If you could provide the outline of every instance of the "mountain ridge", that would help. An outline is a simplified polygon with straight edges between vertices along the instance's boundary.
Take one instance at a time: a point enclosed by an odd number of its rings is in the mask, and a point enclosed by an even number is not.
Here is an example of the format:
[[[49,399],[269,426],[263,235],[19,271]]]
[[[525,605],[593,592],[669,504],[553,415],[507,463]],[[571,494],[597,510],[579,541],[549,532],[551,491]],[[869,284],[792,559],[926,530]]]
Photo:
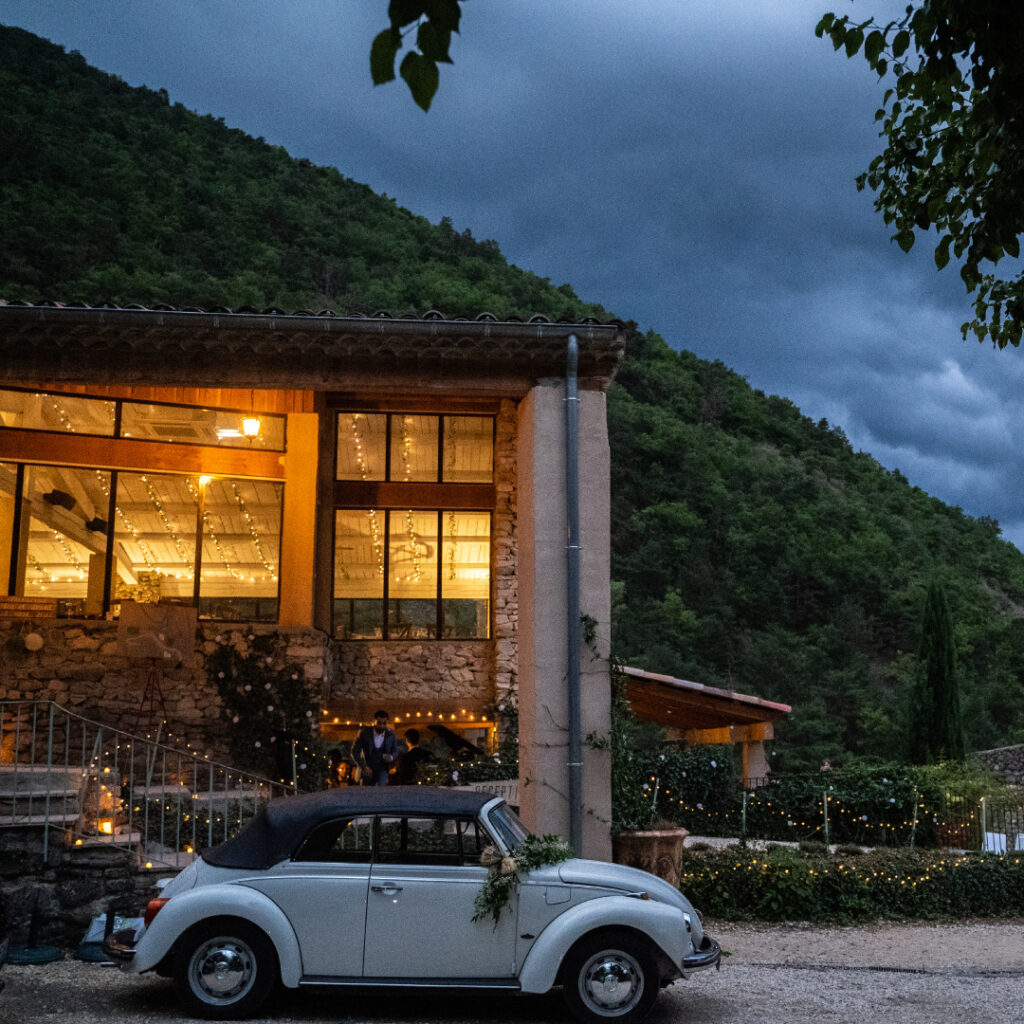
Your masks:
[[[792,703],[795,714],[780,728],[775,757],[780,767],[811,768],[824,759],[891,756],[902,740],[923,594],[931,576],[941,577],[953,610],[964,685],[965,724],[971,746],[985,749],[1024,741],[1024,556],[999,536],[998,523],[946,506],[852,447],[839,427],[803,416],[790,400],[760,392],[723,364],[670,348],[658,334],[630,325],[627,358],[607,400],[612,462],[613,633],[617,655],[631,664]],[[442,311],[448,316],[612,318],[601,306],[505,261],[496,242],[457,232],[446,217],[437,226],[344,176],[171,102],[164,91],[129,85],[21,29],[0,27],[0,152],[0,296],[9,301],[69,300],[234,308],[331,308],[341,313]]]

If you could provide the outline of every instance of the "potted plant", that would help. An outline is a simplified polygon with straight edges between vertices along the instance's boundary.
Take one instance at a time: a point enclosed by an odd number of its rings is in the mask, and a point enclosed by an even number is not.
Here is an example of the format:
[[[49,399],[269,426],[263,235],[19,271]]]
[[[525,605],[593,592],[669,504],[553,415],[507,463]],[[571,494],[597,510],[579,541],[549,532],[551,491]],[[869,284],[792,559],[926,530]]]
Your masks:
[[[680,867],[684,842],[689,831],[659,816],[658,805],[659,779],[655,775],[640,782],[640,763],[654,760],[653,755],[660,745],[661,731],[656,725],[638,720],[617,686],[611,708],[611,731],[609,737],[587,737],[592,746],[611,750],[612,845],[614,862],[647,870],[677,886],[680,882]]]

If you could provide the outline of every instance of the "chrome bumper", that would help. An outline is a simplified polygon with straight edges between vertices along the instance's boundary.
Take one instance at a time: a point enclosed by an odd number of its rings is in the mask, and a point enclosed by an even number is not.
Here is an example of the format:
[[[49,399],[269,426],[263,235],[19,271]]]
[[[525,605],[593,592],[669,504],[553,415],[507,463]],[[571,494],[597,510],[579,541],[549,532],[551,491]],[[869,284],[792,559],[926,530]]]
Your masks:
[[[684,977],[693,972],[713,967],[720,969],[721,951],[720,945],[713,939],[705,935],[698,950],[689,956],[683,958],[681,965]]]
[[[115,918],[115,913],[113,909],[108,909],[104,935],[101,945],[104,954],[110,959],[125,967],[130,964],[135,955],[134,941],[135,937],[134,928],[114,930]]]

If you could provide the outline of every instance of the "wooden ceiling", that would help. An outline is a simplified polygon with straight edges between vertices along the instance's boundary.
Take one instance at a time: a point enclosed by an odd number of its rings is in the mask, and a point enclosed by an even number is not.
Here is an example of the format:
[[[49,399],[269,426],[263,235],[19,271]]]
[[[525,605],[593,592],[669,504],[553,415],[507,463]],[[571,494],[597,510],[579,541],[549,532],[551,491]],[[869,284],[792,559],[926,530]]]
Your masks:
[[[626,680],[626,693],[633,710],[639,718],[677,730],[702,730],[773,722],[792,711],[789,705],[771,702],[752,696],[706,686],[702,684],[627,667],[623,669]]]

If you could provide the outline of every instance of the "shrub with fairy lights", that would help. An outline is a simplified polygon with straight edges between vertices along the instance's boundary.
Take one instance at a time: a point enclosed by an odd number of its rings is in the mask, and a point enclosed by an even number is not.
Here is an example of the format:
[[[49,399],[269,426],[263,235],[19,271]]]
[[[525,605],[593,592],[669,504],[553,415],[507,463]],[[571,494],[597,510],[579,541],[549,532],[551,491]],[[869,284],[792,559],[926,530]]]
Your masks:
[[[232,645],[218,638],[218,648],[208,659],[208,671],[221,699],[225,714],[231,724],[229,739],[231,754],[236,765],[259,773],[270,779],[290,783],[294,775],[301,790],[321,789],[327,764],[326,754],[318,735],[317,694],[314,686],[306,680],[301,667],[283,663],[279,655],[281,640],[275,633],[247,636],[247,651],[243,654]]]
[[[1000,855],[974,853],[957,855],[935,850],[924,851],[880,849],[862,853],[849,848],[832,855],[820,851],[806,852],[783,846],[770,846],[764,851],[739,846],[723,850],[684,851],[680,886],[706,914],[728,920],[784,920],[846,924],[887,918],[936,920],[965,917],[1015,917],[1024,914],[1024,853]]]

